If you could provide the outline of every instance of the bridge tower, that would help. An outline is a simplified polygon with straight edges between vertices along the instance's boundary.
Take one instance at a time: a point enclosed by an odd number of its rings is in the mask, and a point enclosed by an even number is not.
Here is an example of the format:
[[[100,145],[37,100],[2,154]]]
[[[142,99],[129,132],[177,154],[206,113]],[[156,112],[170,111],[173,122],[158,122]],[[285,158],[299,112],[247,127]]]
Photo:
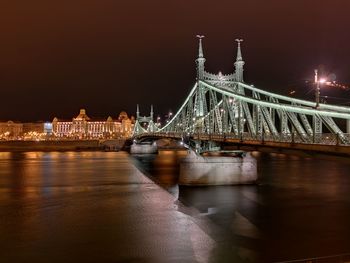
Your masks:
[[[205,93],[204,88],[200,82],[200,81],[204,80],[205,70],[204,64],[206,60],[204,57],[202,42],[202,39],[205,37],[202,35],[196,35],[199,40],[198,52],[198,56],[196,60],[197,74],[197,85],[198,91],[195,98],[194,117],[194,121],[193,119],[194,124],[193,126],[195,131],[199,132],[203,132],[205,128],[203,117],[206,113],[205,111],[206,107]]]
[[[141,116],[140,113],[139,106],[137,103],[136,118],[133,135],[135,136],[140,135],[144,133],[150,133],[157,132],[159,129],[155,124],[153,121],[154,114],[153,109],[153,105],[151,105],[150,114],[149,116]],[[158,152],[158,148],[156,142],[154,142],[156,141],[143,143],[141,141],[140,143],[134,140],[132,145],[130,147],[130,153],[135,154],[153,154]]]
[[[205,72],[204,64],[206,60],[204,57],[202,44],[202,40],[204,37],[204,35],[197,35],[198,40],[199,38],[198,56],[196,60],[197,70],[197,80],[203,80],[204,78],[204,70]]]
[[[140,114],[139,105],[137,104],[136,116],[136,120],[134,128],[134,134],[140,134],[146,132],[156,132],[158,129],[153,120],[154,116],[153,105],[151,105],[150,116],[140,116]],[[146,124],[147,128],[146,129],[142,126],[145,124]]]
[[[241,47],[241,42],[243,42],[243,39],[236,39],[237,45],[237,51],[236,62],[234,63],[235,67],[235,69],[236,81],[241,82],[243,82],[243,67],[245,63],[242,58]]]

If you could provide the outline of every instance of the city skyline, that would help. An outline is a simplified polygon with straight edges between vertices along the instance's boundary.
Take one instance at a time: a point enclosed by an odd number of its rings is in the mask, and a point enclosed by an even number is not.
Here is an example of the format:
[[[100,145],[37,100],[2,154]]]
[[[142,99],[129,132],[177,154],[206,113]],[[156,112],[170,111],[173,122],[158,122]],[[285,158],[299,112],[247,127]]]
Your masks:
[[[0,73],[2,100],[0,107],[0,120],[51,120],[55,115],[68,116],[80,108],[87,108],[94,116],[103,116],[107,113],[124,110],[134,115],[136,104],[140,104],[142,111],[153,104],[157,112],[165,113],[171,110],[175,112],[195,81],[195,61],[197,54],[197,33],[206,35],[203,43],[207,69],[211,72],[233,73],[235,57],[235,38],[243,38],[242,49],[245,66],[245,81],[270,91],[285,94],[296,87],[303,87],[305,79],[312,79],[314,68],[323,68],[325,72],[334,74],[341,83],[350,83],[349,63],[350,51],[347,47],[350,37],[346,34],[350,19],[346,13],[350,5],[347,1],[333,1],[331,6],[327,1],[272,1],[261,5],[256,1],[244,2],[223,1],[216,3],[195,1],[170,3],[165,8],[159,0],[145,3],[118,3],[114,1],[107,1],[102,4],[96,1],[69,3],[65,0],[56,6],[45,2],[17,4],[9,2],[5,4],[3,18],[5,22],[0,27],[2,34]],[[132,10],[133,16],[127,15]]]
[[[47,114],[48,117],[43,119],[24,119],[26,120],[18,119],[0,119],[0,121],[5,121],[24,122],[43,122],[52,121],[53,119],[58,117],[64,119],[72,119],[71,114],[69,115],[71,116],[61,116],[55,113],[51,113]],[[121,112],[125,112],[127,111],[121,110],[120,110],[118,114],[116,110],[116,113],[106,113],[102,115],[90,115],[94,118],[100,118],[109,117],[118,118],[118,116],[120,113]],[[129,117],[133,117],[136,115],[133,113],[129,113],[127,112],[127,114],[131,116]],[[75,112],[79,110],[81,108],[77,108],[76,107]],[[51,118],[48,116],[54,116]]]
[[[55,113],[50,112],[47,116],[53,116],[52,118],[46,117],[48,118],[40,119],[24,119],[26,120],[18,119],[0,119],[0,122],[5,122],[9,121],[16,122],[49,122],[53,120],[55,118],[65,119],[67,120],[72,119],[72,113],[69,114],[69,116],[61,116]],[[137,114],[136,107],[135,105],[135,110],[132,112],[126,112],[128,111],[122,109],[118,111],[118,110],[111,113],[102,113],[102,115],[98,115],[92,114],[90,115],[94,118],[99,118],[110,117],[115,118],[117,119],[120,114],[120,113],[125,112],[131,118],[135,118]],[[169,112],[169,111],[165,113],[154,114],[154,120],[164,120],[168,118]],[[151,105],[147,110],[146,107],[139,106],[140,109],[141,107],[140,116],[148,116],[150,111],[150,107],[154,105]],[[76,107],[75,112],[80,109],[88,109],[83,107],[81,108],[77,108]],[[172,114],[173,114],[171,110],[170,112]]]

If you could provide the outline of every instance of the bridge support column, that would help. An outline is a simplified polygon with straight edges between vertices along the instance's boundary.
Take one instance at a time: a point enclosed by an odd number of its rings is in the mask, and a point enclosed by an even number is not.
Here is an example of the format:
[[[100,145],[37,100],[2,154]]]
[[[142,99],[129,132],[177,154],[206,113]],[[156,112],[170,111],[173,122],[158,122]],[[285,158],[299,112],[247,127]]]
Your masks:
[[[347,126],[346,133],[350,134],[350,122],[349,118],[346,122],[346,128]]]
[[[243,153],[242,156],[235,157],[227,156],[201,156],[197,155],[192,151],[190,150],[188,155],[180,164],[180,168],[179,185],[229,185],[252,184],[257,181],[257,160],[249,153]]]
[[[138,143],[134,142],[131,146],[130,149],[130,153],[133,154],[153,154],[158,153],[158,148],[156,143],[155,141],[151,143]]]

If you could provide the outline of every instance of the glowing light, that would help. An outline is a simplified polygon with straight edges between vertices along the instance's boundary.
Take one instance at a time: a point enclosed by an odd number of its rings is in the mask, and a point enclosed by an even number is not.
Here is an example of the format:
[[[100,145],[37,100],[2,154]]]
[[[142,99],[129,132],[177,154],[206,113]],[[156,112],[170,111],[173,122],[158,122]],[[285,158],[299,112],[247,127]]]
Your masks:
[[[326,79],[322,78],[319,80],[319,84],[320,83],[322,84],[326,82]]]

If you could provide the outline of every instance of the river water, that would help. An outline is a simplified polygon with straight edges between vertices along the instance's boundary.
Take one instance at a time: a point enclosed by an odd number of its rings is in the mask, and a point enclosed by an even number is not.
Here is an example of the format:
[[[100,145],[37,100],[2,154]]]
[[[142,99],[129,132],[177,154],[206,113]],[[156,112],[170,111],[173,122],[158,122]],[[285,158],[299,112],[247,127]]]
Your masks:
[[[346,161],[271,154],[253,153],[258,160],[259,180],[258,185],[240,186],[193,187],[177,186],[179,168],[178,162],[187,153],[183,151],[162,151],[157,155],[131,156],[123,152],[46,152],[0,153],[0,262],[275,262],[329,256],[334,256],[339,260],[348,256],[335,256],[350,253],[350,162]]]

